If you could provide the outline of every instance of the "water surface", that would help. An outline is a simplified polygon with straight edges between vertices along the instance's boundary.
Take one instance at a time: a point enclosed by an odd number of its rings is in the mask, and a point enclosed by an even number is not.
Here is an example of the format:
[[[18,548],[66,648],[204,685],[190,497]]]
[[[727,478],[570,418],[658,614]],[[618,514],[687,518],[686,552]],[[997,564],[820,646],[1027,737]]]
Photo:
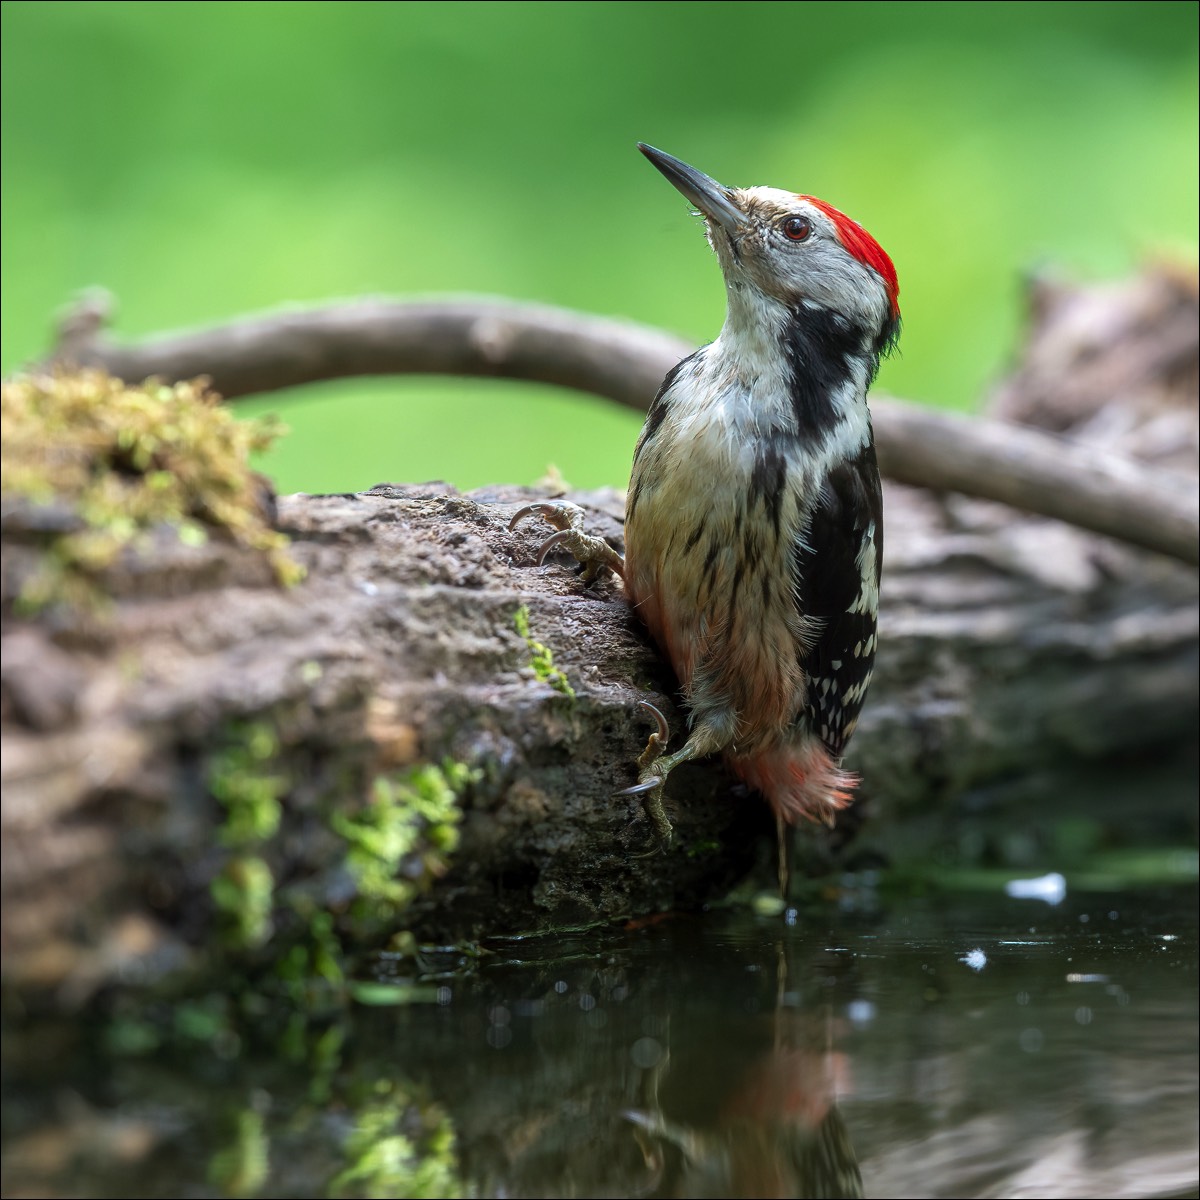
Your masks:
[[[1068,894],[1057,904],[1001,896],[885,901],[852,881],[816,904],[771,917],[744,910],[662,917],[625,927],[490,943],[480,959],[430,953],[419,976],[408,959],[381,959],[364,1000],[340,1015],[264,1014],[255,1038],[197,1022],[194,1042],[100,1054],[56,1051],[32,1071],[29,1045],[6,1080],[6,1195],[291,1195],[1068,1197],[1197,1195],[1197,913],[1194,887]]]

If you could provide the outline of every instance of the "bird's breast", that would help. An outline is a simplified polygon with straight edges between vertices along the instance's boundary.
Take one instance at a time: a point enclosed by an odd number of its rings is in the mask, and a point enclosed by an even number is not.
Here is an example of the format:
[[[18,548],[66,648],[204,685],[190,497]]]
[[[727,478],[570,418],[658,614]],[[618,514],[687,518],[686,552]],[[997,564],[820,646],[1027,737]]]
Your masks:
[[[631,481],[626,523],[626,585],[635,609],[669,657],[688,696],[695,717],[710,716],[716,708],[736,715],[739,745],[747,745],[770,736],[792,720],[805,700],[801,663],[807,624],[795,601],[793,549],[808,517],[804,479],[785,440],[776,434],[749,431],[743,406],[727,397],[720,403],[671,405],[650,439],[640,446]]]

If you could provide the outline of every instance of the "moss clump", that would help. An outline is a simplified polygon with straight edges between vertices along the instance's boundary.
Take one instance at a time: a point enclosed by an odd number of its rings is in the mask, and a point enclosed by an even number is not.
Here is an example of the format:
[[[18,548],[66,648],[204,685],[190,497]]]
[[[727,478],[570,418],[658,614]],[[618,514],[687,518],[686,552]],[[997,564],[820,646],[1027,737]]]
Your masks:
[[[427,884],[447,870],[447,856],[457,847],[461,814],[457,800],[480,772],[448,760],[440,767],[427,763],[397,775],[376,778],[368,806],[351,817],[337,812],[330,818],[334,831],[348,843],[346,863],[357,884],[359,895],[381,917],[400,910]]]
[[[456,1138],[451,1120],[442,1108],[407,1088],[383,1080],[376,1086],[382,1098],[362,1108],[344,1145],[345,1167],[328,1185],[332,1197],[389,1197],[400,1196],[430,1198],[457,1197],[465,1195],[456,1152]]]
[[[260,947],[270,938],[274,927],[275,882],[270,866],[259,853],[261,847],[279,831],[282,815],[281,798],[288,788],[288,778],[277,769],[278,739],[272,727],[264,722],[231,725],[224,747],[209,758],[206,775],[209,792],[222,804],[226,815],[216,834],[220,843],[235,853],[211,881],[210,892],[228,943],[237,949]]]
[[[274,768],[279,748],[276,735],[268,724],[258,722],[232,727],[226,748],[213,754],[208,762],[207,779],[209,791],[226,809],[226,817],[219,833],[220,842],[231,848],[242,848],[271,838],[278,831],[282,813],[280,799],[288,787],[287,777]]]
[[[319,911],[307,916],[307,935],[295,943],[277,963],[276,974],[293,1006],[301,1013],[319,1006],[318,994],[328,994],[329,989],[340,990],[344,983],[343,950],[334,928],[334,918],[329,912]]]
[[[516,631],[525,641],[531,653],[530,665],[538,679],[570,699],[574,700],[576,694],[565,673],[554,664],[552,651],[546,646],[531,635],[529,621],[530,614],[527,606],[521,605],[513,615],[513,626]]]
[[[211,883],[210,892],[226,928],[229,941],[238,948],[251,948],[263,945],[270,937],[273,930],[274,879],[270,867],[263,859],[254,855],[241,855],[229,860]]]
[[[25,583],[20,600],[25,609],[35,610],[55,601],[91,606],[102,596],[97,577],[127,549],[137,550],[154,528],[172,528],[182,543],[200,544],[213,532],[267,554],[280,583],[297,582],[303,571],[287,554],[287,537],[270,527],[261,478],[248,467],[249,455],[264,450],[282,431],[274,419],[237,420],[203,381],[130,386],[99,371],[19,376],[2,384],[0,486],[6,496],[20,497],[36,506],[66,506],[70,516],[52,523],[40,569]]]

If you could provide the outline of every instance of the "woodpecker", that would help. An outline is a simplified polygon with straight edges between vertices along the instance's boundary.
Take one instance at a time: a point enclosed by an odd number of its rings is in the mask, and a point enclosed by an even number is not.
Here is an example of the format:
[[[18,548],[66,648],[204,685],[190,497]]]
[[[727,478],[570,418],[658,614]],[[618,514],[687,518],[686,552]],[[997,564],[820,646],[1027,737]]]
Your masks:
[[[664,844],[672,831],[662,805],[662,786],[675,765],[696,758],[722,753],[737,775],[766,796],[781,830],[805,817],[832,825],[858,781],[840,765],[862,707],[875,660],[882,543],[882,501],[867,395],[882,358],[896,345],[900,327],[897,274],[889,256],[862,226],[823,200],[770,187],[729,188],[667,153],[639,143],[639,149],[699,212],[724,276],[728,314],[717,338],[671,369],[651,406],[635,449],[625,513],[625,558],[582,529],[582,511],[565,504],[531,504],[513,516],[513,525],[536,512],[560,529],[541,548],[565,547],[593,569],[601,563],[621,574],[628,599],[677,673],[689,712],[689,738],[679,751],[663,754],[668,730],[660,713],[630,794],[640,795]]]

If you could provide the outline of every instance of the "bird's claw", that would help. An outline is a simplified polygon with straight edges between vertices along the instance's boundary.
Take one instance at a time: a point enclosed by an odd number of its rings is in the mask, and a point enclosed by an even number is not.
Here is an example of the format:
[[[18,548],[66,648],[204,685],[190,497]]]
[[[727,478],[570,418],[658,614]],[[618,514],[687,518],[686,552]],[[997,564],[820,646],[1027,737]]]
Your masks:
[[[518,510],[510,519],[508,527],[510,531],[530,516],[539,515],[558,530],[541,544],[536,553],[537,564],[541,566],[550,552],[559,548],[567,550],[583,565],[585,581],[590,582],[602,568],[606,567],[622,575],[624,564],[620,555],[601,538],[586,534],[583,529],[584,511],[578,506],[565,501],[529,503]]]
[[[585,579],[590,581],[600,569],[607,567],[623,575],[624,562],[620,555],[601,538],[588,535],[583,530],[584,510],[567,501],[540,501],[525,505],[511,516],[508,526],[510,532],[530,516],[540,516],[558,530],[544,541],[537,550],[536,561],[540,567],[549,553],[559,547],[568,551],[585,567]],[[657,834],[658,844],[649,854],[659,853],[671,847],[673,829],[664,809],[661,795],[667,772],[655,772],[651,769],[663,752],[669,737],[669,725],[661,711],[650,702],[643,700],[638,703],[655,717],[655,728],[638,760],[639,782],[616,795],[644,797],[645,811]]]
[[[561,530],[572,527],[572,518],[581,524],[582,512],[576,505],[558,501],[543,501],[526,504],[513,514],[508,524],[508,528],[511,532],[524,520],[533,515],[539,515]]]
[[[651,776],[636,784],[624,789],[619,790],[615,795],[624,796],[636,796],[648,793],[662,786],[664,782],[662,777],[655,775]]]
[[[631,787],[617,792],[617,796],[644,797],[643,809],[654,828],[656,837],[653,846],[648,851],[633,857],[646,858],[669,851],[673,841],[673,827],[665,812],[662,795],[663,777],[652,776]]]
[[[669,738],[669,728],[666,718],[656,706],[648,701],[642,700],[637,703],[648,711],[655,717],[656,729],[651,735],[644,750],[637,760],[641,778],[645,779],[647,770],[661,755]],[[648,790],[644,785],[638,784],[636,791]]]
[[[662,754],[669,736],[669,727],[665,717],[657,707],[648,701],[642,700],[638,705],[648,710],[655,717],[656,729],[651,734],[645,749],[637,761],[639,772],[639,782],[628,788],[620,790],[616,795],[644,797],[644,809],[658,836],[658,845],[642,857],[647,857],[670,848],[674,831],[663,806],[662,791],[666,776],[650,769]]]

